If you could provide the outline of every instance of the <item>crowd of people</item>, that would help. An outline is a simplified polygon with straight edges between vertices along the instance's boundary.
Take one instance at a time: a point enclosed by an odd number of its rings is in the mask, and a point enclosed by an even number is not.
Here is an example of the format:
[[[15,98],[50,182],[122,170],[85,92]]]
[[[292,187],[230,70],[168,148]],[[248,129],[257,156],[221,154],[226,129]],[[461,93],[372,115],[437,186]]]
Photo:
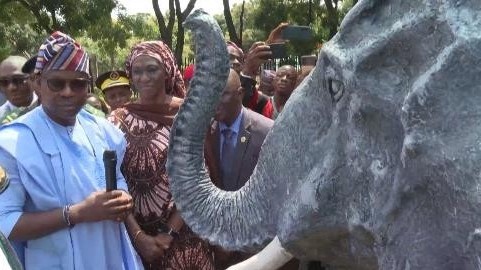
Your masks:
[[[92,94],[92,75],[89,68],[89,56],[85,49],[67,34],[56,32],[46,39],[35,56],[29,59],[19,56],[10,56],[0,63],[0,92],[5,99],[0,108],[0,167],[8,176],[11,185],[0,196],[0,230],[11,242],[26,269],[223,269],[246,258],[251,254],[227,251],[212,245],[196,236],[182,220],[169,189],[169,181],[165,166],[171,125],[188,91],[190,81],[195,74],[194,65],[187,67],[182,75],[170,48],[161,41],[144,41],[132,47],[124,69],[107,71],[96,78],[95,85],[102,93],[102,98]],[[300,71],[290,65],[280,66],[276,71],[260,68],[270,57],[269,43],[276,39],[282,27],[273,32],[267,42],[256,42],[246,53],[234,43],[226,42],[232,68],[205,143],[205,159],[213,183],[222,190],[236,191],[245,184],[254,170],[262,143],[295,88],[315,64],[311,62]],[[116,171],[118,189],[107,191],[102,152],[114,149],[118,160]],[[293,261],[282,269],[298,269],[298,261]]]

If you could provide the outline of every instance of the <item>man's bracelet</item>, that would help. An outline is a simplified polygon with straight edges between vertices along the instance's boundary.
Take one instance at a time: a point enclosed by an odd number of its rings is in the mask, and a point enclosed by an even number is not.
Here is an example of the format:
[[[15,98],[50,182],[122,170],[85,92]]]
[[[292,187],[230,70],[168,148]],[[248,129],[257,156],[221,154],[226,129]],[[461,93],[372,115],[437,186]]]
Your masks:
[[[70,229],[71,228],[75,226],[70,220],[70,209],[71,205],[69,204],[68,204],[64,206],[63,209],[62,213],[64,221]]]
[[[137,243],[136,243],[138,238],[143,231],[139,229],[140,230],[136,231],[133,237],[133,241],[132,242],[134,243],[131,243],[135,246],[133,247],[137,247]]]

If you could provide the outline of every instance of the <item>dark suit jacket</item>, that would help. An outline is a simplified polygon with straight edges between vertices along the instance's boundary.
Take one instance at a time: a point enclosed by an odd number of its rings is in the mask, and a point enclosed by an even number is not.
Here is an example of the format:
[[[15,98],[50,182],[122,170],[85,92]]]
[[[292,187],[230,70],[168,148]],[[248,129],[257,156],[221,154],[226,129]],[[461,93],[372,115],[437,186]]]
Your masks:
[[[211,179],[215,185],[222,189],[224,185],[224,180],[235,181],[237,189],[240,189],[247,181],[252,173],[257,162],[261,146],[267,134],[272,127],[274,121],[249,109],[243,108],[243,116],[240,127],[235,150],[236,154],[234,159],[235,169],[229,179],[222,179],[220,160],[220,146],[221,142],[218,122],[214,121],[207,135],[205,145],[205,156],[207,165]],[[214,247],[215,253],[215,259],[216,270],[225,269],[230,266],[249,258],[252,254],[241,252],[228,252],[219,247]],[[298,261],[293,259],[279,270],[298,270]]]
[[[267,134],[272,127],[274,121],[248,109],[243,108],[243,115],[237,137],[237,142],[235,150],[234,163],[234,168],[231,175],[222,177],[220,162],[220,147],[221,141],[220,136],[220,131],[218,122],[214,121],[206,138],[206,146],[205,153],[208,167],[211,178],[215,185],[223,189],[227,180],[232,182],[236,190],[242,187],[247,181],[252,173],[257,162],[261,146]]]

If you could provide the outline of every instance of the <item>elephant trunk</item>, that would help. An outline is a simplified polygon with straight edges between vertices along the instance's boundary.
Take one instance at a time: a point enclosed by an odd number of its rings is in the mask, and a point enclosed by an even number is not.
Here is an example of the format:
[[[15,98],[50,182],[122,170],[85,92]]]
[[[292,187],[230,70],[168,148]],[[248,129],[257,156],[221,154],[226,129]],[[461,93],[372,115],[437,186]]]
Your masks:
[[[221,93],[226,83],[229,72],[229,62],[227,50],[220,28],[214,19],[201,10],[197,10],[186,19],[185,26],[193,31],[196,47],[196,62],[195,73],[188,96],[180,109],[172,128],[171,133],[167,167],[173,197],[179,210],[187,225],[197,234],[201,237],[206,238],[212,243],[234,251],[248,247],[258,247],[264,244],[275,236],[268,213],[268,203],[262,200],[262,194],[266,192],[267,186],[260,184],[261,180],[251,178],[246,186],[236,192],[229,192],[223,191],[214,186],[206,172],[203,153],[205,137]]]

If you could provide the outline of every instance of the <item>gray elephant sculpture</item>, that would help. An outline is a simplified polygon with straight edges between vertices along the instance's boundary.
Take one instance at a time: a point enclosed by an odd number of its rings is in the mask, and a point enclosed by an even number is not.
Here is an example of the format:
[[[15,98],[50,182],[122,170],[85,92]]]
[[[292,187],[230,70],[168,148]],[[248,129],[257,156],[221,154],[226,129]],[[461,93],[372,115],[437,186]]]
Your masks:
[[[301,259],[323,261],[333,269],[481,269],[481,0],[361,0],[346,16],[336,36],[324,45],[319,54],[317,65],[310,75],[294,92],[265,141],[256,168],[247,184],[237,192],[224,192],[213,186],[206,173],[203,162],[203,143],[206,131],[228,74],[228,59],[222,35],[213,19],[198,10],[186,22],[186,26],[194,31],[196,44],[196,71],[191,90],[173,125],[169,152],[168,168],[173,196],[186,222],[196,233],[214,243],[230,249],[243,249],[262,246],[275,237],[286,251]]]

